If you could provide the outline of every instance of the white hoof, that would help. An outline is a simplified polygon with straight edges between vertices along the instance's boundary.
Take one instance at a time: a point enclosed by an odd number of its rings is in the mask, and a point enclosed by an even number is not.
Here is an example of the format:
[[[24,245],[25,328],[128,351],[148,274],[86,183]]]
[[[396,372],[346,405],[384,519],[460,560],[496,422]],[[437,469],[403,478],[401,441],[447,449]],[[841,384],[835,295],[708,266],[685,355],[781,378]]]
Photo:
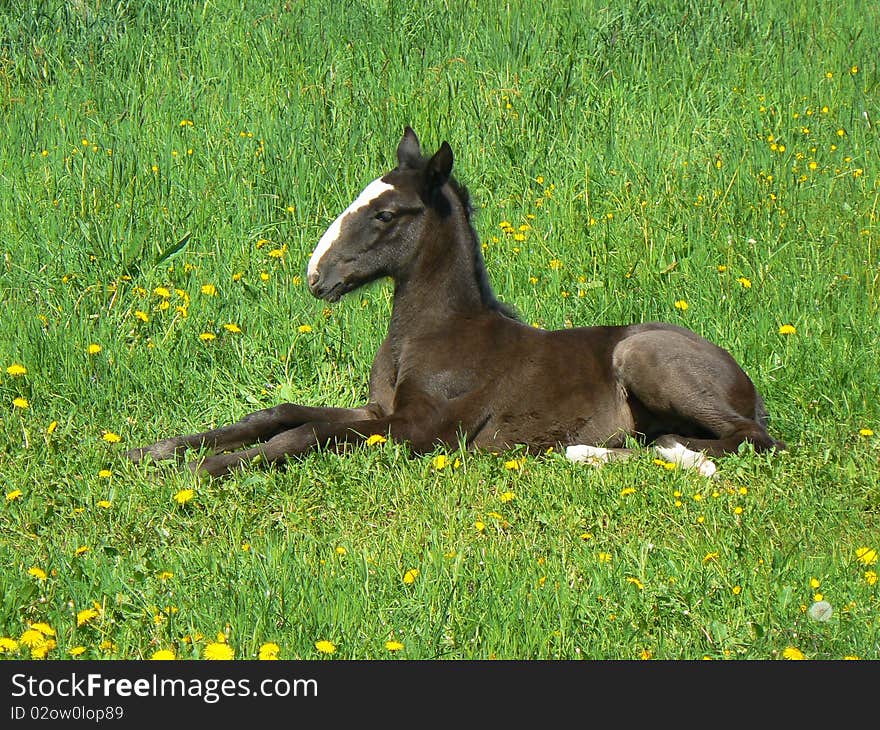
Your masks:
[[[610,453],[609,449],[587,445],[574,445],[566,447],[565,457],[573,462],[580,463],[585,463],[597,467],[601,466],[610,460]]]
[[[716,476],[717,468],[715,464],[707,457],[703,453],[690,450],[681,444],[677,443],[673,447],[656,446],[653,448],[667,461],[678,464],[681,468],[690,469],[696,469],[703,477],[712,478]]]

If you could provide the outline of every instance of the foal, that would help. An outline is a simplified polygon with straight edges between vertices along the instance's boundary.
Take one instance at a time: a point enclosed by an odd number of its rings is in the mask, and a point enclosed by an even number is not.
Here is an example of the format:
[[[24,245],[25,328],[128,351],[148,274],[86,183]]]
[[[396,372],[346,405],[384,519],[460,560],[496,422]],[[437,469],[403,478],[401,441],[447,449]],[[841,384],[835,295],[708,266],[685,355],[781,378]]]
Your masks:
[[[318,448],[338,450],[377,434],[407,443],[420,454],[441,444],[498,451],[524,444],[533,453],[564,447],[570,460],[599,463],[631,454],[624,446],[627,436],[652,445],[667,459],[711,476],[716,466],[706,457],[733,453],[745,441],[759,451],[786,447],[767,433],[764,404],[752,382],[729,353],[687,329],[664,322],[546,331],[527,326],[495,298],[487,277],[466,190],[452,178],[453,152],[445,141],[432,157],[423,157],[416,134],[407,126],[397,149],[397,167],[368,185],[323,234],[308,263],[307,280],[313,296],[332,302],[358,287],[385,276],[394,279],[394,300],[387,336],[378,349],[371,370],[368,403],[358,408],[312,407],[287,403],[252,413],[236,423],[199,433],[168,438],[126,453],[131,460],[175,458],[188,449],[208,449],[214,453],[190,462],[190,469],[218,476],[258,458],[276,464]]]

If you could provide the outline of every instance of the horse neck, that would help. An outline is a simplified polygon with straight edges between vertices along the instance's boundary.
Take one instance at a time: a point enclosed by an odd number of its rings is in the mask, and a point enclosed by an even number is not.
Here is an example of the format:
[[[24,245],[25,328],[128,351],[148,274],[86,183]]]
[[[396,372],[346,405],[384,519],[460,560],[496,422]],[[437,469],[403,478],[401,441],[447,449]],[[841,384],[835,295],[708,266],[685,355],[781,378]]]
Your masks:
[[[402,335],[424,328],[442,327],[445,323],[457,317],[470,317],[487,310],[489,306],[484,302],[475,265],[474,247],[478,245],[475,234],[462,210],[456,205],[450,214],[442,218],[432,211],[424,227],[419,245],[420,254],[406,274],[395,280],[395,290],[390,333]]]

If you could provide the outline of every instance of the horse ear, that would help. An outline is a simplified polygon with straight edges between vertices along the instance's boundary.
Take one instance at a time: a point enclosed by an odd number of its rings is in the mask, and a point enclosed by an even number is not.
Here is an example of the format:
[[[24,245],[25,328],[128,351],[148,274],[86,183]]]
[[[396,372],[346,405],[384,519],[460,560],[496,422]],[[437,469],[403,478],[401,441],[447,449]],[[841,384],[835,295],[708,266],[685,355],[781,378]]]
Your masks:
[[[421,152],[419,140],[411,127],[407,125],[404,130],[404,134],[397,148],[397,156],[399,165],[402,169],[408,167],[412,168],[416,167],[421,159]]]
[[[425,171],[425,187],[430,196],[437,192],[447,181],[451,175],[453,164],[453,153],[449,144],[445,140],[439,149],[429,161]]]

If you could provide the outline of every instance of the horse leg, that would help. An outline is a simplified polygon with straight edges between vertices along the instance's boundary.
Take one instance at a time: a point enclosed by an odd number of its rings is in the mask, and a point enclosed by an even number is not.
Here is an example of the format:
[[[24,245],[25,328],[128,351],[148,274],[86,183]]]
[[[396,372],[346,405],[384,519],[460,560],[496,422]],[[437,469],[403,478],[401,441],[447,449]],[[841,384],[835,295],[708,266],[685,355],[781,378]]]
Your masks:
[[[349,444],[361,443],[374,435],[389,436],[396,441],[406,443],[414,453],[424,453],[441,443],[451,447],[458,445],[460,435],[469,443],[486,422],[483,412],[469,407],[480,398],[472,394],[439,405],[428,398],[413,398],[402,408],[390,415],[378,415],[368,408],[352,410],[352,419],[318,420],[283,430],[265,441],[245,450],[207,456],[192,462],[188,465],[191,471],[219,476],[242,467],[257,458],[276,464],[282,464],[288,459],[302,456],[321,447],[337,452]]]
[[[233,424],[198,433],[167,438],[144,447],[135,448],[125,453],[126,457],[135,463],[141,462],[147,456],[156,461],[178,457],[187,449],[209,449],[215,451],[228,451],[249,444],[268,440],[280,433],[305,423],[318,420],[326,421],[357,420],[371,417],[374,412],[370,406],[359,408],[332,408],[310,407],[287,403],[251,413]]]
[[[736,452],[742,442],[751,442],[757,451],[785,448],[783,444],[772,438],[761,421],[760,398],[751,381],[728,352],[690,333],[684,334],[674,330],[650,330],[628,337],[615,348],[613,359],[615,374],[631,399],[635,399],[636,431],[657,436],[652,444],[667,459],[688,468],[695,468],[708,476],[714,473],[714,465],[702,455],[719,456]]]

